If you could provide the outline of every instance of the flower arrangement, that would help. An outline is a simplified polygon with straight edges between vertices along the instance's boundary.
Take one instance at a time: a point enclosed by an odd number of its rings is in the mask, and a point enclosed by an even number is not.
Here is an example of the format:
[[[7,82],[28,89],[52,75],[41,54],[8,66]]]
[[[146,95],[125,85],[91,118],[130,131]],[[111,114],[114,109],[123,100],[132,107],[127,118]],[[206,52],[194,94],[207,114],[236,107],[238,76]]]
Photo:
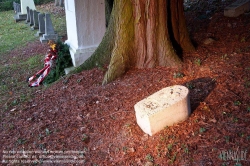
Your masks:
[[[56,41],[58,42],[56,43],[52,41],[49,41],[48,46],[49,44],[49,48],[48,52],[45,57],[44,62],[44,68],[39,71],[34,75],[33,76],[28,78],[27,80],[29,84],[29,87],[36,87],[41,85],[42,83],[49,84],[57,80],[62,76],[65,74],[64,71],[64,69],[68,67],[73,65],[69,51],[69,49],[68,45],[64,44],[60,41]]]

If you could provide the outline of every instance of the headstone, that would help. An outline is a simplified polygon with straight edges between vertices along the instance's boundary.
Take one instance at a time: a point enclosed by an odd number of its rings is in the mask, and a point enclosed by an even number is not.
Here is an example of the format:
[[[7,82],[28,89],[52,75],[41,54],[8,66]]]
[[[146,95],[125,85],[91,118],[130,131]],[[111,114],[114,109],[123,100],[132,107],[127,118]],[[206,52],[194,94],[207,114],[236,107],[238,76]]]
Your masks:
[[[33,18],[34,24],[31,28],[31,30],[34,30],[39,28],[39,24],[38,17],[39,11],[38,13],[35,9],[33,12]]]
[[[64,7],[64,0],[59,0],[59,5],[60,7]]]
[[[64,0],[55,0],[55,6],[65,7],[64,6]]]
[[[34,24],[33,11],[34,10],[30,9],[30,14],[29,12],[30,20],[29,26],[33,26]]]
[[[22,14],[28,14],[27,10],[26,9],[27,5],[29,8],[29,9],[36,10],[36,8],[33,0],[21,0],[21,6]]]
[[[19,13],[21,12],[21,5],[17,3],[16,6],[16,12]]]
[[[22,14],[21,7],[21,5],[17,3],[13,3],[15,12],[16,13],[14,17],[15,21],[17,22],[23,20],[27,19],[26,18],[26,14]]]
[[[16,4],[16,2],[13,2],[13,4],[14,12],[17,13]]]
[[[80,65],[87,59],[91,56],[101,42],[103,37],[106,30],[105,21],[105,0],[73,0],[75,1],[69,0],[65,0],[65,9],[66,13],[67,31],[68,39],[66,42],[70,47],[70,52],[72,59],[73,65],[76,67]]]
[[[228,6],[224,9],[224,16],[231,17],[238,17],[240,15],[250,11],[250,0],[239,0],[235,2]]]
[[[42,43],[46,43],[50,40],[53,40],[54,41],[58,39],[58,34],[55,33],[52,22],[50,16],[49,12],[48,14],[47,12],[45,15],[45,35],[44,33],[42,37],[40,37],[41,44]]]
[[[27,13],[26,23],[29,23],[30,21],[30,8],[28,6],[26,7]]]
[[[45,19],[44,21],[45,14],[43,13],[39,13],[38,16],[39,26],[39,30],[36,35],[36,36],[40,36],[44,34],[45,34]]]
[[[59,0],[55,0],[55,6],[59,6]]]
[[[136,113],[136,117],[137,123],[144,132],[152,136],[154,134],[165,128],[166,126],[170,126],[185,120],[188,118],[191,112],[190,103],[189,92],[188,88],[178,85],[165,88],[157,92],[135,104],[134,107]]]
[[[16,22],[19,21],[23,20],[27,20],[27,15],[28,13],[26,8],[28,5],[29,9],[35,10],[35,8],[36,10],[35,5],[33,0],[21,0],[21,4],[18,4],[20,8],[17,10],[18,12],[16,16],[14,17]]]

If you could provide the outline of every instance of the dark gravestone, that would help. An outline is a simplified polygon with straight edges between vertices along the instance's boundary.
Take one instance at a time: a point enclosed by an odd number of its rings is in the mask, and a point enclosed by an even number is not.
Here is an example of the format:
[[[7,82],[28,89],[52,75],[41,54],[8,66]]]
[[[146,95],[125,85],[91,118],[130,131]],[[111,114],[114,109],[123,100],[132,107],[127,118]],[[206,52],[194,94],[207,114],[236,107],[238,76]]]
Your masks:
[[[16,6],[16,2],[13,2],[13,4],[14,12],[17,13]]]
[[[42,37],[40,37],[41,44],[42,43],[46,43],[50,40],[52,40],[56,41],[58,37],[58,36],[55,32],[53,26],[50,16],[50,14],[46,13],[45,16],[45,35],[44,33]]]
[[[65,7],[64,6],[64,0],[55,0],[55,6]]]
[[[55,6],[59,6],[59,0],[55,0]]]
[[[27,11],[27,16],[26,23],[29,23],[30,21],[30,10],[28,6],[26,7]]]
[[[14,18],[16,22],[23,20],[27,19],[26,18],[26,14],[22,14],[21,11],[21,5],[17,3],[14,2],[13,4],[14,10],[16,14],[15,14]]]
[[[35,9],[33,12],[33,18],[34,24],[31,28],[31,30],[34,30],[39,28],[39,24],[38,17],[39,11],[38,13]]]
[[[16,13],[20,13],[21,11],[21,5],[17,3],[16,6]]]
[[[39,27],[39,31],[37,32],[36,36],[39,36],[45,34],[45,19],[44,21],[45,14],[43,13],[39,13],[38,16]]]
[[[31,8],[30,10],[30,14],[29,12],[30,17],[30,21],[29,26],[33,26],[34,24],[33,14],[33,10]]]
[[[59,5],[60,7],[64,7],[64,0],[59,0]]]

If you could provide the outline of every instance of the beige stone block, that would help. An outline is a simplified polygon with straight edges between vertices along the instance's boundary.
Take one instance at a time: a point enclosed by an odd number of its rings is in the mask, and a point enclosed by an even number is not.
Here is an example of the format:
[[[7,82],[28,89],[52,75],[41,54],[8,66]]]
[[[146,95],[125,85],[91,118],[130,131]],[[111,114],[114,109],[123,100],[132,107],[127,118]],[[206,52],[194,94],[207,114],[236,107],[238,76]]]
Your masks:
[[[186,120],[189,116],[191,112],[190,105],[189,91],[186,87],[179,85],[174,85],[176,86],[171,86],[163,89],[140,101],[134,105],[136,116],[137,123],[143,131],[151,136],[156,133],[163,129],[167,126],[170,126],[179,122]]]
[[[240,15],[250,11],[250,0],[239,0],[235,2],[228,6],[224,9],[224,16],[231,17],[238,17]]]

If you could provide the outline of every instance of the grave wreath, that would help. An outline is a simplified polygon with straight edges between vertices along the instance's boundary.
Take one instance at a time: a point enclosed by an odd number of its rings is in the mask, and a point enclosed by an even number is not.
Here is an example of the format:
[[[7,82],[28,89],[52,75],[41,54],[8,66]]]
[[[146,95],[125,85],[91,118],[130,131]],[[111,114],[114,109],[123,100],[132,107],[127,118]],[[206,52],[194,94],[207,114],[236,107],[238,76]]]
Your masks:
[[[70,67],[74,66],[73,65],[71,57],[69,50],[69,46],[61,41],[59,39],[56,43],[56,49],[58,50],[57,54],[58,54],[56,61],[56,63],[55,67],[51,70],[49,74],[45,79],[43,82],[45,84],[50,84],[54,82],[60,78],[61,77],[65,75],[65,73],[64,69]]]
[[[45,55],[44,64],[44,68],[39,71],[34,75],[33,76],[28,78],[27,81],[29,83],[29,87],[36,87],[42,84],[48,84],[52,83],[60,78],[61,76],[65,75],[64,70],[64,69],[73,65],[72,62],[71,57],[69,52],[69,48],[67,44],[65,44],[58,40],[55,44],[53,41],[49,41],[49,47],[50,47],[46,56]]]

